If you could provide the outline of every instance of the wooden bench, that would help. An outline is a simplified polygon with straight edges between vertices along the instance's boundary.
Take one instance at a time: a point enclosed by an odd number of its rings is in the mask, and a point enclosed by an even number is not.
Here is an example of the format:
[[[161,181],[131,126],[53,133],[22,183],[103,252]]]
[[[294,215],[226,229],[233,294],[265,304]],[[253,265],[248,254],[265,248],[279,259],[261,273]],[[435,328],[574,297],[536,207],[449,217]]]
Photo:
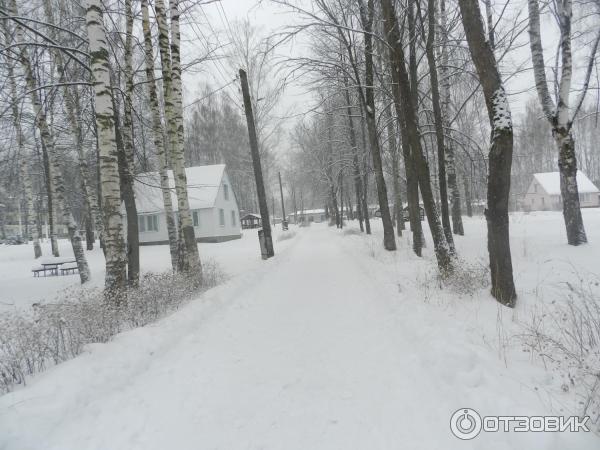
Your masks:
[[[41,272],[43,272],[45,277],[46,275],[46,271],[47,269],[41,266],[37,266],[33,268],[32,267],[33,276],[35,277],[39,277]]]
[[[71,262],[69,263],[63,263],[60,267],[61,275],[71,274],[75,274],[78,270],[78,266],[76,262]]]

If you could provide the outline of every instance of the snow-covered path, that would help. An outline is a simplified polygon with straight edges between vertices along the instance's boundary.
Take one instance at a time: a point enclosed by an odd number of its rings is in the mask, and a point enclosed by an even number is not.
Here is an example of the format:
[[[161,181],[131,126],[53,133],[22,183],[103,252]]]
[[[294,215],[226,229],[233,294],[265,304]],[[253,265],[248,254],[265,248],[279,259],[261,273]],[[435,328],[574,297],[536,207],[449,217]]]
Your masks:
[[[93,346],[90,351],[35,378],[31,386],[0,398],[0,450],[56,449],[62,450],[241,449],[305,450],[320,449],[505,449],[581,449],[594,448],[598,442],[593,436],[528,433],[498,433],[482,435],[469,442],[461,441],[450,434],[449,418],[459,407],[471,407],[483,414],[518,415],[548,413],[531,389],[521,385],[489,349],[466,339],[463,326],[441,321],[417,299],[398,291],[398,286],[382,284],[367,263],[358,258],[342,235],[324,227],[316,227],[299,234],[284,251],[251,272],[239,276],[157,324],[120,335],[110,344]]]

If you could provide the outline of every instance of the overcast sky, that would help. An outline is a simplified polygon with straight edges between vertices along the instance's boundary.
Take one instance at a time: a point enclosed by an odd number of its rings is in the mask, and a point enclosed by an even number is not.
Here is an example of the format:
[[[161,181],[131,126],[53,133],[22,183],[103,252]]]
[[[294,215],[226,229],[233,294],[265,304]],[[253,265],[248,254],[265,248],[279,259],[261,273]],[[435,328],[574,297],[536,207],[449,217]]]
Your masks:
[[[235,33],[235,22],[246,17],[256,26],[264,27],[265,32],[278,32],[293,22],[293,16],[285,9],[267,0],[223,0],[200,7],[195,16],[201,23],[193,32],[183,30],[190,40],[184,43],[187,55],[206,53],[206,40],[214,47],[218,43],[225,45],[230,41],[229,33]],[[230,82],[235,76],[235,71],[224,61],[212,61],[203,64],[201,73],[187,74],[184,79],[186,95],[185,104],[203,96],[197,87],[202,82],[208,82],[216,89]],[[524,111],[527,99],[536,98],[532,70],[524,69],[517,76],[513,76],[506,82],[512,111],[517,123],[519,117]],[[312,99],[301,86],[293,85],[287,91],[280,108],[281,116],[291,111],[297,113],[308,110],[312,104]],[[511,52],[502,62],[501,67],[505,73],[514,72],[515,68],[530,58],[527,31],[522,32],[519,42],[524,45],[520,48]],[[524,19],[527,13],[526,0],[512,0],[505,9],[505,0],[497,1],[492,0],[496,17],[504,10],[505,17],[518,17]],[[555,26],[548,16],[542,19],[542,35],[547,55],[547,62],[552,60],[556,47],[558,34]],[[576,59],[581,67],[587,62],[587,49],[581,51],[575,44]],[[232,97],[239,98],[237,82],[225,88]],[[283,49],[284,52],[299,52],[300,46],[290,49]],[[502,26],[510,28],[510,21],[503,21]],[[575,72],[581,74],[583,69]],[[549,81],[553,75],[549,73]],[[521,27],[527,24],[522,22]],[[225,48],[219,51],[224,53]]]

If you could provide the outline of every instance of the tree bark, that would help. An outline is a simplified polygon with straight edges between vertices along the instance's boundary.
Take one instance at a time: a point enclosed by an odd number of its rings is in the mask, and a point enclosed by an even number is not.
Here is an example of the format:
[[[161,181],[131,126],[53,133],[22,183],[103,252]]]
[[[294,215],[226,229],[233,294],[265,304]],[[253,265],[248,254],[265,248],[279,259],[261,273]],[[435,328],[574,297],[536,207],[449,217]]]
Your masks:
[[[434,245],[434,249],[440,272],[445,275],[453,270],[451,254],[437,211],[432,191],[428,165],[423,154],[416,115],[417,107],[416,102],[410,90],[411,86],[405,63],[405,58],[394,8],[391,0],[381,0],[384,19],[384,29],[391,51],[392,73],[396,79],[397,89],[394,89],[396,106],[399,118],[404,119],[406,139],[410,146],[413,163],[416,171],[426,213]],[[411,217],[416,220],[415,214],[411,211]]]
[[[34,209],[32,184],[27,160],[33,155],[26,154],[25,139],[21,125],[21,113],[17,102],[12,102],[13,125],[15,129],[16,138],[19,155],[19,165],[21,178],[27,206],[27,243],[30,236],[33,243],[34,257],[36,259],[42,256],[42,252],[39,239],[38,228],[36,222],[36,215]],[[17,94],[14,70],[11,61],[7,60],[6,61],[11,99],[17,99]],[[7,46],[9,42],[9,34],[7,26],[4,26],[5,42]]]
[[[426,55],[428,61],[434,121],[438,160],[438,175],[440,202],[440,208],[442,223],[446,239],[451,252],[455,252],[452,232],[449,214],[447,189],[446,174],[446,159],[445,150],[444,127],[439,88],[435,50],[434,45],[436,41],[436,13],[435,0],[428,0],[428,32],[426,44]]]
[[[178,0],[170,0],[171,38],[169,49],[169,32],[167,24],[167,16],[163,0],[156,0],[155,9],[159,32],[159,45],[163,83],[165,110],[165,115],[168,125],[167,133],[169,137],[170,158],[177,197],[180,239],[178,265],[180,271],[198,274],[201,280],[202,271],[198,249],[189,206],[184,156],[183,112],[181,85],[180,42]]]
[[[398,148],[395,129],[395,125],[392,120],[391,106],[388,106],[385,110],[384,120],[385,120],[387,124],[388,146],[392,161],[392,176],[393,196],[394,200],[393,207],[393,211],[397,233],[398,237],[402,236],[402,232],[405,228],[403,211],[403,207],[400,188]]]
[[[94,96],[95,100],[96,123],[98,138],[101,193],[104,227],[103,241],[106,265],[105,287],[107,294],[107,299],[118,303],[122,298],[120,294],[126,285],[126,262],[121,209],[121,194],[114,117],[112,90],[110,79],[110,66],[108,45],[103,17],[101,0],[88,0],[86,19],[89,43]]]
[[[41,141],[47,152],[49,173],[55,196],[53,206],[61,209],[63,221],[67,228],[75,259],[77,263],[81,284],[86,283],[90,278],[90,272],[84,252],[80,235],[69,206],[64,197],[64,186],[60,160],[55,147],[53,137],[46,119],[46,113],[43,108],[37,90],[38,83],[32,68],[26,46],[21,46],[19,58],[24,71],[27,85],[36,120],[36,125],[40,132]],[[17,42],[24,42],[23,31],[21,26],[17,24],[16,29],[16,36]],[[15,0],[11,0],[11,10],[18,17],[18,10]]]
[[[383,226],[384,236],[384,249],[391,251],[396,250],[396,243],[392,220],[389,208],[387,193],[387,189],[383,172],[381,153],[379,142],[375,115],[373,45],[372,40],[372,28],[374,12],[374,7],[373,0],[367,0],[366,9],[364,3],[360,2],[361,18],[364,30],[365,78],[364,96],[360,95],[364,103],[368,135],[376,181],[380,212]]]
[[[348,117],[348,125],[350,144],[352,148],[353,168],[354,184],[357,207],[357,215],[361,232],[364,231],[362,210],[361,205],[362,186],[359,163],[357,142],[352,113],[352,106],[350,100],[349,88],[347,78],[344,79],[345,85],[346,109]]]
[[[492,130],[489,157],[489,163],[486,218],[488,229],[488,247],[492,287],[491,293],[500,303],[513,308],[516,301],[516,292],[513,279],[512,264],[510,248],[508,207],[510,188],[510,176],[513,147],[513,131],[510,111],[497,63],[492,49],[486,39],[478,0],[459,0],[459,6],[470,52],[482,86]]]
[[[540,29],[540,17],[538,0],[528,0],[530,45],[533,63],[534,74],[539,100],[545,115],[551,125],[552,133],[558,149],[559,156],[558,161],[560,176],[560,187],[563,206],[563,214],[566,230],[568,244],[576,246],[588,242],[581,213],[578,188],[576,176],[577,172],[577,160],[575,150],[575,143],[571,131],[573,119],[569,117],[572,70],[571,33],[571,25],[572,9],[571,0],[567,0],[557,3],[557,14],[561,31],[561,38],[560,45],[562,60],[562,67],[559,84],[558,99],[556,107],[550,95],[545,72],[545,66]],[[581,102],[587,89],[581,92]]]
[[[126,28],[125,51],[125,88],[123,129],[122,136],[124,153],[120,159],[122,195],[125,207],[127,222],[127,232],[126,249],[128,269],[128,281],[130,285],[137,286],[139,282],[140,263],[139,254],[139,237],[137,208],[135,200],[133,168],[134,160],[132,113],[133,83],[132,55],[133,51],[133,28],[134,20],[132,6],[132,0],[125,0]]]
[[[159,164],[159,178],[165,213],[170,250],[171,262],[173,271],[178,270],[178,242],[177,233],[172,204],[171,191],[169,184],[168,169],[168,158],[166,152],[164,138],[165,135],[163,126],[160,116],[160,110],[154,72],[154,58],[148,6],[148,0],[141,0],[142,23],[144,38],[145,67],[149,99],[152,118],[152,124],[153,140]]]

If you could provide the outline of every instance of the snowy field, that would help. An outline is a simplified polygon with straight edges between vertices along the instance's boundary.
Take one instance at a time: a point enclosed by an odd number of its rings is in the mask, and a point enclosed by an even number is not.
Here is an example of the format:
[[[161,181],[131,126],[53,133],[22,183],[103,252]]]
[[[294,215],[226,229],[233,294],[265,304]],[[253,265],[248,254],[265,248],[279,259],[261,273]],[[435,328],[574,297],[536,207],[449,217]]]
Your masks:
[[[515,281],[519,296],[515,310],[500,307],[474,278],[457,288],[439,288],[429,234],[424,259],[413,256],[407,236],[399,239],[399,251],[390,254],[382,249],[381,223],[375,220],[373,237],[353,233],[356,223],[341,231],[321,224],[299,230],[293,239],[275,242],[276,258],[261,262],[255,232],[246,233],[242,240],[199,246],[202,257],[214,259],[231,278],[156,324],[122,333],[109,343],[90,345],[84,354],[30,379],[28,386],[0,397],[0,450],[268,449],[277,450],[350,449],[600,449],[600,438],[592,433],[482,433],[472,441],[461,441],[450,433],[450,415],[459,408],[470,407],[485,415],[571,415],[581,400],[576,389],[565,389],[565,375],[526,352],[519,338],[541,311],[563,301],[578,285],[594,283],[600,272],[600,210],[583,210],[590,245],[577,248],[567,246],[561,213],[549,212],[511,215],[511,236]],[[25,246],[0,247],[1,307],[26,309],[36,301],[52,301],[66,285],[79,282],[76,276],[33,279],[31,249]],[[456,237],[459,255],[477,275],[487,263],[485,220],[465,217],[465,237]],[[142,271],[166,270],[170,264],[167,246],[141,248]],[[96,249],[89,258],[95,283],[102,283],[103,257]]]

